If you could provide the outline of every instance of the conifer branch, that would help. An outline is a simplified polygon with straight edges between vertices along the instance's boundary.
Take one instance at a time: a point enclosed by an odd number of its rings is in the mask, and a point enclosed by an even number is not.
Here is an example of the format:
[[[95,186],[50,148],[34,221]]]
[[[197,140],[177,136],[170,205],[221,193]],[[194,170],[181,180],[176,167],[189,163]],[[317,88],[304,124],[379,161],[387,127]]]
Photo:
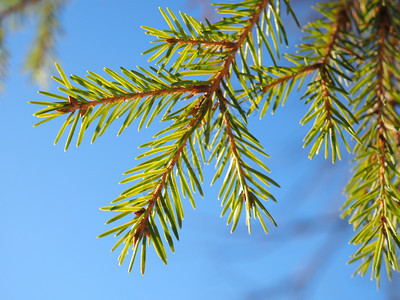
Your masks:
[[[339,11],[337,13],[335,17],[334,28],[331,34],[330,33],[329,41],[326,46],[326,51],[324,56],[321,61],[321,65],[324,67],[328,64],[330,59],[332,55],[332,53],[338,42],[337,41],[339,37],[340,32],[344,30],[344,28],[346,28],[348,22],[348,18],[347,13],[348,7],[344,5],[343,5]]]
[[[331,111],[332,109],[332,105],[331,101],[332,97],[329,91],[328,85],[330,80],[327,73],[327,66],[332,56],[332,53],[338,42],[337,41],[339,37],[341,31],[346,27],[348,22],[347,11],[348,7],[344,6],[337,12],[333,30],[329,38],[329,42],[326,46],[326,52],[320,63],[320,78],[321,82],[322,94],[324,99],[324,106],[326,114],[326,121],[328,124],[328,128],[331,128],[333,126],[332,119],[332,115]]]
[[[134,243],[139,239],[145,234],[147,234],[147,223],[150,216],[153,212],[156,204],[159,200],[160,196],[164,189],[168,178],[176,165],[182,153],[187,145],[188,140],[202,121],[209,106],[207,103],[210,103],[210,98],[200,97],[197,103],[200,108],[195,117],[189,123],[186,127],[187,134],[179,142],[179,147],[175,150],[173,154],[168,161],[167,165],[164,166],[165,171],[162,173],[160,181],[151,193],[152,195],[151,199],[147,203],[147,207],[142,209],[136,212],[136,215],[144,214],[141,221],[134,234],[135,238]]]
[[[193,94],[204,93],[209,90],[209,86],[205,85],[192,85],[194,86],[184,87],[168,88],[150,91],[141,92],[137,93],[132,93],[120,96],[105,98],[99,100],[95,100],[86,102],[76,100],[73,96],[69,96],[69,100],[70,104],[65,105],[63,108],[57,109],[58,112],[67,113],[74,112],[77,110],[81,110],[81,116],[83,116],[89,107],[94,107],[98,105],[109,104],[117,103],[127,101],[125,100],[140,99],[150,97],[167,95],[176,94],[183,94],[188,93]]]
[[[245,176],[243,168],[243,163],[237,149],[237,143],[235,138],[232,132],[232,124],[231,124],[227,114],[229,107],[228,109],[229,101],[225,98],[221,89],[217,90],[217,96],[220,101],[219,108],[220,111],[223,115],[223,122],[224,122],[230,149],[229,154],[232,158],[232,162],[236,167],[240,181],[242,189],[242,197],[249,205],[251,209],[253,205],[253,202],[250,196],[249,186],[247,185]]]
[[[379,1],[370,6],[372,20],[365,19],[365,32],[369,34],[365,39],[365,46],[368,59],[358,73],[364,75],[373,70],[374,77],[370,87],[364,95],[365,99],[364,108],[360,108],[357,117],[365,122],[360,126],[360,130],[363,134],[362,138],[363,143],[355,148],[357,155],[357,164],[353,177],[347,187],[348,199],[344,206],[348,207],[343,216],[351,215],[350,222],[358,232],[352,240],[352,244],[362,244],[349,262],[361,261],[360,265],[355,272],[364,275],[372,264],[372,271],[371,278],[376,278],[378,287],[383,262],[385,262],[389,278],[391,278],[391,268],[399,272],[400,269],[396,252],[400,247],[400,239],[398,234],[399,218],[398,204],[400,200],[400,195],[397,190],[399,173],[398,174],[399,149],[397,145],[397,132],[391,131],[399,125],[399,116],[390,100],[392,96],[397,98],[398,92],[392,86],[391,72],[392,68],[389,57],[395,53],[390,45],[390,40],[393,33],[391,21],[393,18],[390,14],[386,5],[383,1]],[[360,76],[361,83],[363,78]],[[359,99],[359,103],[363,100]]]
[[[301,67],[299,70],[295,70],[295,72],[289,75],[288,75],[274,79],[266,85],[261,88],[261,91],[264,93],[273,88],[285,82],[287,82],[302,76],[310,74],[315,70],[321,67],[321,63],[317,63],[310,65]]]
[[[295,83],[299,81],[299,90],[305,77],[315,71],[315,75],[303,97],[307,103],[312,101],[309,110],[300,122],[303,126],[314,119],[312,127],[304,139],[304,147],[312,145],[309,156],[310,159],[320,152],[322,146],[325,141],[325,157],[327,158],[329,150],[328,143],[331,147],[332,163],[341,158],[338,139],[339,135],[350,153],[350,149],[341,129],[346,130],[352,137],[359,140],[351,124],[357,122],[350,110],[338,99],[337,94],[341,94],[344,98],[348,100],[347,92],[340,82],[342,80],[352,80],[345,72],[354,72],[351,62],[345,58],[350,55],[357,58],[353,43],[347,41],[347,36],[351,26],[349,18],[353,2],[338,1],[337,3],[319,8],[324,12],[325,18],[308,25],[306,32],[310,33],[309,37],[313,43],[303,44],[300,51],[301,55],[295,55],[287,54],[287,58],[297,65],[293,67],[257,67],[253,68],[260,74],[260,91],[258,97],[247,114],[252,113],[264,98],[265,102],[261,110],[261,117],[263,117],[270,106],[272,106],[272,114],[280,104],[284,104]],[[323,27],[325,31],[321,31],[318,27],[322,23],[331,25]]]
[[[243,29],[238,39],[235,43],[231,54],[225,60],[222,69],[216,73],[211,80],[212,84],[208,86],[200,86],[200,90],[194,90],[193,86],[180,91],[195,93],[200,92],[204,93],[193,109],[188,112],[188,115],[192,115],[196,117],[188,123],[186,131],[193,133],[198,126],[202,123],[207,109],[211,108],[212,99],[215,93],[217,97],[223,104],[219,105],[221,112],[225,111],[227,107],[222,108],[222,105],[228,105],[228,101],[224,97],[220,86],[223,79],[229,72],[230,65],[234,60],[236,53],[245,41],[247,35],[251,33],[251,29],[258,20],[261,13],[267,5],[268,1],[263,1],[259,7],[259,13],[255,14],[250,20],[250,24]],[[183,139],[179,141],[179,146],[168,160],[167,166],[165,166],[159,182],[152,192],[152,196],[147,203],[147,207],[135,212],[136,215],[141,217],[140,225],[135,230],[133,243],[136,243],[148,234],[148,226],[149,218],[152,214],[156,204],[167,182],[169,176],[185,148],[190,137],[189,133]],[[231,129],[231,125],[226,114],[223,115],[224,122],[230,145],[230,151],[233,158],[233,163],[237,165],[241,184],[243,191],[242,197],[246,202],[246,206],[253,207],[253,201],[249,189],[247,185],[241,160],[237,150],[236,141]],[[110,101],[121,101],[121,99],[114,99]],[[248,219],[251,217],[248,213]]]
[[[268,157],[263,151],[256,138],[252,136],[235,116],[231,110],[237,109],[227,100],[221,88],[216,93],[220,115],[214,124],[218,124],[224,129],[219,131],[214,138],[212,145],[216,145],[213,151],[217,157],[217,162],[215,167],[217,170],[213,179],[212,184],[220,177],[224,169],[227,168],[223,185],[222,186],[218,198],[223,198],[222,201],[223,210],[221,216],[223,216],[230,207],[231,211],[228,218],[228,224],[233,220],[231,232],[235,230],[243,207],[245,207],[246,215],[246,223],[249,233],[251,233],[251,218],[252,212],[256,218],[258,218],[266,233],[269,233],[260,212],[261,210],[276,227],[276,223],[259,199],[266,201],[271,200],[276,201],[265,187],[271,185],[280,186],[270,178],[264,175],[246,163],[245,158],[249,158],[265,171],[269,173],[269,170],[262,161],[255,156],[248,148],[253,149],[264,156]],[[256,177],[260,182],[259,184],[255,179]]]
[[[142,274],[145,266],[147,241],[151,242],[161,259],[166,263],[166,254],[157,227],[161,226],[166,240],[174,252],[174,248],[169,228],[179,240],[177,223],[181,228],[183,216],[181,196],[188,197],[194,207],[193,192],[197,189],[202,194],[199,181],[202,181],[201,168],[195,147],[200,148],[201,157],[205,163],[204,147],[210,148],[209,163],[216,157],[216,171],[212,183],[226,171],[218,198],[222,198],[222,216],[229,209],[228,225],[233,220],[232,232],[238,223],[243,207],[246,211],[246,221],[250,233],[250,220],[252,215],[259,220],[264,230],[268,232],[262,216],[266,215],[275,226],[274,220],[260,200],[275,200],[268,189],[271,185],[279,186],[264,173],[270,170],[257,155],[267,156],[259,142],[246,128],[246,116],[238,99],[242,99],[233,88],[231,78],[234,74],[250,100],[259,91],[254,83],[248,63],[252,59],[257,67],[261,67],[262,46],[266,47],[271,57],[275,61],[266,33],[270,33],[277,53],[277,37],[286,39],[286,34],[280,16],[280,2],[273,3],[269,0],[259,0],[255,2],[246,2],[235,4],[219,4],[218,12],[233,15],[213,24],[206,25],[181,12],[182,25],[170,10],[160,10],[170,29],[162,31],[146,27],[146,33],[158,37],[157,45],[144,53],[155,52],[149,60],[157,59],[158,69],[147,70],[138,66],[139,71],[122,69],[124,77],[109,69],[104,71],[115,80],[110,81],[92,72],[84,78],[73,75],[67,77],[62,69],[56,65],[61,77],[53,78],[62,85],[59,90],[68,96],[63,96],[46,92],[41,94],[61,100],[57,102],[47,102],[35,101],[30,103],[48,106],[34,115],[46,118],[39,124],[68,113],[55,142],[59,140],[65,129],[71,124],[65,148],[67,150],[80,119],[81,124],[77,141],[78,147],[89,125],[98,120],[92,141],[101,136],[114,120],[126,115],[118,135],[137,118],[141,117],[139,129],[147,122],[147,127],[159,113],[165,112],[162,121],[172,121],[171,125],[155,135],[155,139],[141,146],[151,149],[137,157],[147,159],[124,174],[136,173],[120,183],[137,181],[111,203],[121,203],[101,209],[121,212],[109,220],[107,224],[131,215],[131,220],[100,235],[102,237],[113,233],[117,236],[125,232],[112,249],[124,244],[119,260],[121,265],[129,249],[133,250],[129,271],[132,267],[139,244],[142,243]],[[288,72],[282,69],[283,77],[270,82],[263,92],[269,91],[305,76],[329,62],[319,57],[309,65],[292,69]],[[197,75],[209,75],[208,81],[192,80]],[[327,83],[322,97],[330,96]],[[182,102],[197,94],[201,94],[193,101]],[[276,36],[271,25],[271,21],[275,22]],[[211,146],[208,137],[215,133]],[[187,154],[189,150],[193,153],[190,161]],[[243,120],[236,118],[235,113],[239,113]],[[73,86],[69,79],[75,82],[80,86]],[[328,73],[324,79],[328,82]]]
[[[280,77],[270,82],[266,85],[261,88],[261,92],[267,92],[268,90],[281,84],[292,80],[302,75],[306,75],[310,74],[315,70],[319,69],[321,73],[326,73],[326,67],[329,62],[335,47],[338,46],[338,39],[341,31],[347,26],[348,20],[347,12],[348,8],[347,6],[343,5],[336,14],[335,17],[332,33],[331,31],[328,42],[325,46],[326,51],[322,57],[319,62],[309,65],[303,66],[296,70],[291,74],[286,76]],[[339,46],[340,49],[348,52],[347,48]],[[323,82],[326,82],[327,78],[328,77],[320,75],[325,78]],[[356,55],[353,50],[349,53]],[[328,94],[324,93],[326,95]]]
[[[387,136],[385,123],[383,119],[385,102],[384,96],[386,91],[384,85],[384,70],[385,48],[385,43],[387,39],[388,29],[390,25],[390,20],[386,8],[382,3],[377,13],[379,17],[378,47],[377,52],[377,85],[376,96],[377,108],[376,112],[378,120],[377,141],[379,141],[377,147],[380,153],[379,158],[380,169],[379,172],[379,182],[382,193],[379,200],[381,204],[381,226],[380,224],[381,231],[386,239],[386,205],[385,200],[387,199],[386,190],[387,182],[386,184],[385,173],[387,173],[386,152],[387,144],[385,136]]]
[[[331,146],[332,162],[334,163],[337,158],[341,159],[340,153],[336,136],[338,131],[348,150],[350,153],[350,149],[340,129],[342,126],[354,139],[359,140],[350,123],[355,122],[355,118],[352,113],[341,104],[334,93],[337,91],[345,97],[347,97],[347,92],[339,83],[340,77],[349,79],[343,72],[337,69],[339,66],[351,71],[350,65],[344,58],[346,54],[354,55],[353,49],[346,50],[349,46],[340,44],[340,39],[344,40],[347,33],[345,31],[351,27],[349,20],[349,16],[353,3],[352,1],[349,2],[341,2],[338,4],[337,11],[332,19],[333,29],[329,34],[328,41],[324,46],[322,43],[322,49],[326,49],[322,57],[320,57],[318,72],[314,83],[310,86],[309,90],[315,89],[313,93],[320,93],[320,97],[316,98],[309,111],[300,123],[303,125],[310,121],[315,110],[320,110],[319,114],[315,116],[315,120],[312,128],[304,139],[305,143],[304,146],[308,145],[315,138],[315,142],[310,152],[309,158],[311,158],[320,151],[321,147],[325,139],[325,159],[328,155],[327,141],[329,136]],[[342,59],[343,65],[338,64],[338,57]],[[317,131],[321,129],[321,133],[316,137]],[[338,86],[334,90],[332,86]],[[338,106],[335,109],[334,105]]]
[[[332,56],[332,53],[337,45],[340,34],[347,26],[348,22],[348,17],[347,12],[349,8],[343,4],[343,5],[336,14],[334,24],[334,29],[330,35],[328,44],[326,46],[326,51],[319,65],[320,74],[319,74],[322,91],[322,96],[325,100],[324,101],[324,109],[326,113],[326,121],[329,129],[333,127],[332,118],[332,96],[329,91],[329,87],[328,86],[331,80],[330,80],[328,75],[327,66],[329,63]],[[340,47],[341,51],[344,47]]]
[[[215,74],[214,78],[212,80],[213,83],[210,90],[211,93],[215,93],[220,85],[223,79],[229,75],[230,66],[235,59],[237,53],[248,37],[256,23],[259,21],[261,13],[266,9],[268,4],[270,0],[262,0],[258,6],[254,14],[248,21],[249,24],[245,27],[244,27],[239,35],[239,37],[235,44],[232,48],[231,53],[225,60],[223,64],[223,68],[219,72]]]

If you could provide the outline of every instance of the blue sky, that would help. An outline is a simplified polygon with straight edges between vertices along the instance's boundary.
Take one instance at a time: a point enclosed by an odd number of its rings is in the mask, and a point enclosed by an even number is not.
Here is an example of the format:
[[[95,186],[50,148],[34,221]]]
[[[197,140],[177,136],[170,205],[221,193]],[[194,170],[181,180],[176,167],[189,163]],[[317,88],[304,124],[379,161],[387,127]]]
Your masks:
[[[111,217],[111,213],[99,211],[99,207],[107,205],[126,188],[117,183],[124,178],[121,174],[136,164],[135,158],[140,152],[137,146],[148,140],[160,127],[156,125],[139,133],[135,123],[117,138],[118,125],[113,126],[93,144],[87,137],[79,148],[72,147],[64,153],[62,143],[53,147],[53,142],[61,123],[56,120],[36,128],[31,126],[38,121],[32,115],[38,108],[26,102],[33,100],[48,100],[37,93],[38,87],[29,83],[27,75],[21,72],[21,62],[30,45],[28,41],[32,36],[31,24],[9,37],[8,42],[12,57],[5,91],[0,96],[0,198],[2,206],[0,213],[0,299],[10,300],[95,299],[297,299],[300,295],[307,299],[387,299],[388,293],[386,278],[379,293],[369,276],[350,279],[355,266],[346,266],[346,262],[355,248],[348,244],[353,231],[345,221],[337,222],[340,206],[344,202],[343,187],[350,174],[349,154],[335,166],[320,156],[311,162],[307,157],[309,149],[302,149],[302,138],[308,131],[298,123],[307,108],[300,100],[301,94],[292,94],[284,108],[280,108],[272,117],[269,113],[262,121],[255,117],[250,120],[250,127],[272,157],[266,162],[272,171],[272,176],[283,188],[272,190],[279,203],[268,203],[271,212],[279,224],[277,229],[270,227],[271,233],[266,236],[257,225],[249,237],[243,220],[234,234],[230,234],[230,227],[226,226],[226,218],[220,218],[221,207],[217,199],[218,186],[208,188],[213,170],[213,165],[207,167],[204,199],[198,198],[196,211],[192,209],[188,200],[185,206],[185,218],[175,254],[168,252],[168,267],[164,266],[153,251],[149,251],[145,276],[140,276],[137,264],[131,274],[127,273],[127,265],[118,266],[117,253],[109,253],[116,240],[112,237],[97,239],[97,235],[110,228],[103,224]],[[139,26],[145,25],[161,29],[166,27],[157,7],[169,7],[176,12],[181,10],[199,17],[200,10],[184,1],[75,0],[68,5],[62,16],[65,33],[58,42],[58,61],[67,73],[83,76],[88,69],[101,74],[104,66],[117,71],[120,66],[131,68],[148,65],[145,57],[139,54],[148,48],[150,39]],[[308,274],[312,274],[302,295],[290,293],[297,282],[307,279]],[[310,12],[297,5],[299,21],[304,25]],[[300,33],[291,25],[289,34],[293,42],[297,41]],[[51,83],[49,90],[54,91],[56,86]]]

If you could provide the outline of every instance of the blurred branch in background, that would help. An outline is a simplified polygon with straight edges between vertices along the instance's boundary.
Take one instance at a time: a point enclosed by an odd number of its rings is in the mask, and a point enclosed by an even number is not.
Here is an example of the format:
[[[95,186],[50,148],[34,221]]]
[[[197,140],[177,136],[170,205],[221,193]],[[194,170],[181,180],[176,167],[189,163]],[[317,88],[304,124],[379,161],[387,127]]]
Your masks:
[[[0,17],[2,20],[8,16],[10,15],[17,14],[22,12],[28,7],[37,3],[44,0],[21,0],[17,1],[9,0],[7,1],[3,1],[3,3],[1,4],[4,8],[1,10]]]
[[[6,41],[16,23],[23,23],[31,15],[36,22],[36,31],[35,36],[24,62],[24,68],[29,74],[31,81],[42,85],[46,84],[50,68],[53,64],[54,60],[56,38],[61,32],[59,20],[59,14],[66,0],[9,0],[0,2],[0,88],[8,71],[7,70],[8,58],[9,53]]]

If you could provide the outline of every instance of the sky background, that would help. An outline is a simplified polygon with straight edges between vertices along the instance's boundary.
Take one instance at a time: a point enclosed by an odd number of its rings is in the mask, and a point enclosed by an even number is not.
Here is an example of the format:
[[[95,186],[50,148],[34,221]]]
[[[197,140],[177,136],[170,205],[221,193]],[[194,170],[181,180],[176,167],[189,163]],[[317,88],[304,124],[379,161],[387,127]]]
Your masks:
[[[242,219],[233,235],[226,223],[226,217],[220,218],[221,207],[217,199],[219,185],[208,187],[214,168],[208,165],[204,185],[205,199],[198,198],[196,211],[191,208],[189,201],[185,201],[185,217],[179,241],[175,243],[175,255],[167,250],[168,266],[164,266],[153,249],[149,247],[145,276],[139,275],[139,260],[129,275],[126,264],[118,267],[117,252],[109,254],[116,239],[110,236],[98,240],[96,236],[112,227],[103,225],[113,214],[99,211],[128,187],[117,184],[125,177],[121,174],[136,165],[135,157],[141,153],[137,147],[150,139],[161,127],[157,124],[139,133],[135,122],[119,137],[115,137],[121,123],[117,123],[92,145],[88,134],[79,148],[71,146],[67,152],[63,152],[65,136],[57,146],[52,145],[61,124],[61,118],[33,129],[33,124],[40,121],[31,115],[39,108],[26,102],[49,100],[36,92],[41,88],[29,83],[28,76],[21,71],[21,65],[33,34],[33,22],[27,22],[24,27],[8,38],[11,59],[5,91],[0,94],[0,236],[0,299],[8,300],[99,299],[369,299],[400,299],[395,290],[396,283],[389,287],[384,273],[380,292],[368,276],[351,278],[356,266],[346,264],[355,247],[347,244],[353,233],[347,222],[339,219],[339,209],[345,198],[341,192],[350,175],[350,155],[343,154],[343,160],[334,166],[321,156],[311,161],[307,158],[309,149],[302,149],[302,139],[308,130],[298,122],[307,110],[299,94],[293,93],[284,108],[279,108],[274,115],[268,114],[261,120],[257,117],[250,118],[250,128],[271,156],[266,162],[272,171],[271,175],[283,188],[271,190],[279,202],[266,204],[279,225],[278,229],[269,225],[270,235],[265,235],[260,226],[254,226],[251,237]],[[93,0],[74,0],[67,5],[62,15],[64,33],[57,43],[58,61],[67,73],[82,76],[89,70],[102,74],[103,66],[118,71],[120,66],[130,69],[148,65],[146,56],[139,55],[148,48],[151,38],[145,35],[141,25],[162,29],[167,28],[157,7],[170,7],[174,12],[183,11],[199,18],[202,13],[199,2],[185,0],[163,1]],[[295,1],[294,6],[301,24],[305,24],[313,14],[303,2]],[[289,38],[293,46],[302,34],[288,21]],[[46,90],[55,91],[56,85],[52,83]]]

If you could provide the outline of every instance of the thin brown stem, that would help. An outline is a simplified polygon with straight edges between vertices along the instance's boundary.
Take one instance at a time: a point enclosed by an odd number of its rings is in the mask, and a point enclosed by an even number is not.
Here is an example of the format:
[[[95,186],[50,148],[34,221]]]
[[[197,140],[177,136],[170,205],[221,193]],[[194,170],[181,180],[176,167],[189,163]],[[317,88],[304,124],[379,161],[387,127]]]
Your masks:
[[[166,184],[168,176],[170,175],[180,156],[182,152],[185,148],[188,140],[190,136],[188,135],[181,143],[181,144],[176,150],[174,154],[171,159],[168,163],[161,177],[160,181],[154,189],[152,193],[152,198],[147,202],[148,204],[146,208],[139,211],[141,216],[142,212],[145,214],[135,232],[135,236],[134,243],[144,235],[147,234],[148,219],[153,211],[154,207],[158,200]],[[203,104],[198,112],[196,117],[190,121],[186,128],[187,131],[191,130],[200,123],[205,114],[206,110],[211,106],[203,102],[204,97],[200,97],[198,101]],[[206,101],[210,103],[207,99]]]
[[[232,132],[232,128],[231,124],[227,115],[228,107],[229,103],[227,99],[225,98],[221,89],[217,90],[217,96],[222,103],[219,106],[220,111],[223,115],[223,119],[225,126],[225,128],[229,143],[230,147],[230,152],[232,156],[233,163],[237,164],[238,175],[240,176],[240,180],[243,184],[243,197],[246,201],[250,201],[250,207],[252,207],[252,203],[251,199],[247,199],[244,189],[248,190],[248,186],[246,182],[244,171],[242,165],[242,160],[238,152],[237,147],[236,140]]]
[[[234,61],[237,53],[244,43],[246,39],[251,32],[253,28],[260,18],[262,11],[266,9],[268,4],[270,0],[263,0],[258,6],[256,12],[249,20],[249,25],[243,28],[241,32],[237,41],[236,41],[231,53],[225,60],[223,67],[219,72],[214,75],[213,80],[213,84],[211,85],[209,94],[214,94],[218,89],[223,79],[229,75],[230,66]]]
[[[387,142],[385,137],[386,133],[386,127],[383,119],[384,115],[385,99],[384,73],[385,55],[385,45],[390,25],[390,20],[386,6],[382,4],[378,7],[377,15],[379,19],[379,24],[377,58],[377,81],[376,94],[377,108],[376,112],[378,120],[378,126],[377,147],[380,153],[379,158],[380,170],[379,168],[380,178],[380,186],[382,191],[382,195],[380,199],[382,212],[381,213],[381,227],[384,234],[386,235],[386,206],[385,202],[386,194],[386,185],[387,185],[385,176],[386,168],[386,154]]]
[[[225,99],[225,109],[219,105],[220,109],[221,110],[227,109],[229,103],[223,96],[220,86],[222,81],[225,77],[229,75],[230,66],[234,61],[237,53],[244,43],[248,35],[251,34],[253,28],[260,18],[261,14],[267,7],[269,0],[264,0],[257,6],[257,11],[249,20],[249,25],[243,28],[235,45],[232,49],[232,53],[228,56],[223,65],[223,67],[214,77],[213,82],[208,93],[209,97],[216,92],[218,97],[223,97],[219,99]],[[224,120],[229,140],[231,146],[231,150],[239,166],[239,171],[243,184],[246,186],[244,175],[243,171],[240,165],[239,156],[237,152],[235,139],[232,133],[230,124],[227,118],[226,114],[224,114]],[[250,201],[250,207],[252,204]]]
[[[324,108],[326,112],[326,120],[328,123],[329,128],[333,126],[332,120],[332,116],[331,109],[332,111],[331,95],[329,91],[328,85],[330,81],[328,74],[327,67],[331,58],[335,47],[338,46],[338,39],[341,31],[345,28],[348,21],[348,17],[347,12],[348,7],[344,5],[336,14],[334,29],[330,35],[328,44],[326,46],[326,50],[325,54],[320,62],[319,67],[319,74],[321,81],[322,95],[324,99]]]
[[[185,39],[174,38],[170,38],[166,40],[167,43],[172,44],[176,43],[181,44],[189,44],[194,46],[200,44],[206,46],[218,46],[226,48],[233,48],[235,45],[235,43],[230,41],[215,41],[199,40],[195,40],[189,39],[185,40]]]
[[[205,93],[209,90],[209,86],[205,85],[195,85],[188,87],[168,88],[160,90],[155,90],[143,92],[136,93],[132,93],[125,95],[106,98],[97,101],[97,100],[86,102],[77,101],[75,98],[71,97],[69,99],[71,104],[64,106],[66,107],[56,110],[64,113],[73,112],[77,110],[86,111],[89,107],[93,107],[98,105],[115,103],[133,99],[140,99],[149,97],[166,95],[175,94],[181,94],[188,93],[192,94]]]
[[[211,85],[196,85],[188,87],[171,88],[167,88],[163,90],[156,90],[136,93],[132,93],[127,95],[105,98],[98,100],[86,102],[82,102],[75,100],[72,104],[70,96],[70,104],[56,111],[65,113],[72,112],[78,109],[82,112],[86,112],[88,108],[103,104],[107,104],[125,101],[129,99],[133,99],[165,95],[176,93],[190,93],[194,94],[201,93],[205,93],[207,99],[210,99],[212,96],[220,86],[221,82],[229,73],[230,66],[235,58],[236,54],[245,41],[246,37],[250,34],[256,22],[258,21],[262,11],[266,8],[269,0],[263,0],[260,4],[257,11],[249,20],[249,25],[243,28],[242,32],[241,32],[237,41],[231,45],[231,54],[226,58],[222,69],[214,75]]]
[[[321,73],[321,77],[326,77],[322,81],[326,83],[328,78],[327,76],[323,76],[324,72],[326,75],[326,65],[328,64],[335,46],[337,46],[337,42],[340,32],[346,25],[348,21],[347,11],[348,7],[344,6],[337,12],[333,30],[329,37],[329,40],[326,46],[326,51],[324,55],[319,62],[308,66],[305,66],[297,72],[289,75],[278,78],[274,80],[262,88],[262,92],[266,92],[270,89],[285,82],[289,81],[299,76],[307,74],[311,74],[314,70],[319,69]],[[324,94],[328,96],[326,85],[324,89]],[[330,103],[325,103],[326,107]]]
[[[321,63],[317,63],[312,65],[306,66],[298,71],[298,72],[285,76],[278,78],[262,88],[261,92],[266,92],[270,89],[276,86],[281,84],[281,83],[289,81],[302,75],[309,74],[313,72],[315,70],[321,67]]]
[[[332,116],[331,109],[332,111],[331,96],[327,84],[329,81],[327,73],[326,75],[326,70],[324,67],[321,72],[321,81],[322,93],[324,100],[324,106],[326,113],[327,111],[326,117],[326,121],[327,121],[329,125],[327,126],[332,127],[333,125],[332,120]]]
[[[326,47],[326,51],[324,56],[321,61],[321,65],[325,66],[329,61],[330,57],[331,58],[334,47],[337,45],[337,41],[340,33],[346,25],[348,20],[347,12],[347,8],[348,7],[344,6],[337,12],[336,17],[334,28],[330,36],[329,41]]]

